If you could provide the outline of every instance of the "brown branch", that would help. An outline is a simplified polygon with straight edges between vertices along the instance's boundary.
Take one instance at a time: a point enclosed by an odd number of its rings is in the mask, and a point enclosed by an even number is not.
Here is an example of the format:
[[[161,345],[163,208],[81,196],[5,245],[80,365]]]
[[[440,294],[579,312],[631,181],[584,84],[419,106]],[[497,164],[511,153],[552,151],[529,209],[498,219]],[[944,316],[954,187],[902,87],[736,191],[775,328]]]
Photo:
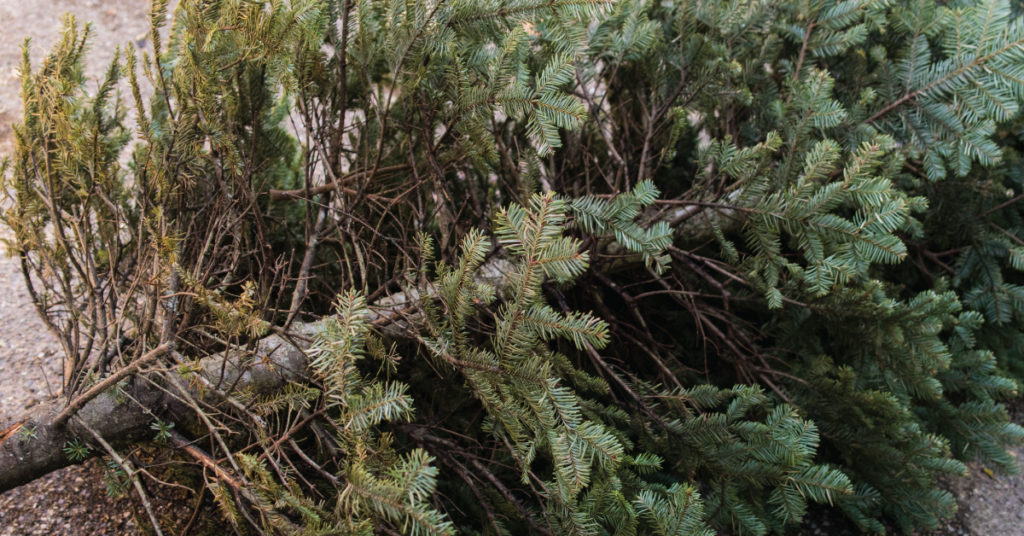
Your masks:
[[[987,216],[1006,207],[1019,201],[1024,198],[1024,193],[1021,193],[1008,200],[993,207],[987,210],[982,216]]]
[[[63,426],[69,418],[82,408],[85,404],[126,377],[138,371],[140,367],[153,361],[164,354],[173,347],[171,343],[165,343],[158,346],[131,364],[99,382],[70,402],[67,407],[56,416],[53,421],[54,426]]]
[[[183,451],[209,469],[214,472],[218,479],[226,483],[236,490],[240,491],[244,489],[242,483],[217,463],[210,456],[179,433],[171,429],[169,440],[174,447]]]
[[[84,421],[80,423],[93,437],[111,457],[125,472],[135,488],[142,504],[150,520],[153,530],[157,536],[164,536],[147,494],[141,484],[130,462],[121,457],[111,445],[95,430]]]
[[[17,421],[32,433],[11,433],[0,445],[0,492],[19,486],[55,470],[72,464],[63,451],[66,444],[88,433],[81,422],[93,429],[116,449],[152,437],[150,426],[155,415],[170,422],[195,423],[196,415],[193,407],[151,381],[134,381],[124,388],[130,403],[120,403],[112,397],[97,396],[87,400],[75,414],[77,418],[68,420],[63,426],[54,426],[54,417],[64,409],[64,402],[58,399],[36,405]],[[289,381],[306,381],[308,360],[304,351],[280,335],[274,334],[260,340],[251,353],[236,351],[213,354],[197,362],[196,374],[212,382],[222,380],[240,390],[266,393],[279,389]],[[190,397],[201,402],[217,395],[204,388],[201,381],[188,388]],[[293,324],[293,333],[308,333],[315,329],[315,324]],[[249,361],[252,354],[260,357],[253,362]]]
[[[798,58],[793,75],[794,82],[799,81],[799,74],[802,68],[809,42],[810,37],[816,25],[816,22],[810,22],[806,28]]]
[[[864,121],[864,123],[871,123],[894,109],[941,84],[961,75],[973,68],[982,65],[992,58],[1024,43],[1024,39],[1020,39],[1009,44],[989,54],[979,57],[967,64],[962,66],[925,86],[913,91],[908,91],[901,97],[883,108]]]
[[[17,421],[9,425],[2,431],[0,431],[0,444],[2,444],[9,438],[22,429],[27,419],[22,419],[19,421]]]
[[[269,191],[270,200],[294,200],[303,199],[333,191],[339,190],[350,195],[357,195],[360,193],[356,190],[339,184],[347,180],[361,178],[367,176],[375,176],[383,174],[391,174],[407,170],[412,167],[408,164],[399,164],[391,166],[381,167],[374,172],[368,171],[362,171],[352,172],[344,175],[337,181],[333,181],[314,187],[289,190],[283,190],[273,189]]]

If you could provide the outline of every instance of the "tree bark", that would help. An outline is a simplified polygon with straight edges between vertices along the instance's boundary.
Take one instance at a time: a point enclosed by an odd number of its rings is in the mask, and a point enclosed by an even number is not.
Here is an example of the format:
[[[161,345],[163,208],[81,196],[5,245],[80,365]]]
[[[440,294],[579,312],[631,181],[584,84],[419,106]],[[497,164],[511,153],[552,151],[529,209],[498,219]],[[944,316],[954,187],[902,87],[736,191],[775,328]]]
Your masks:
[[[190,407],[157,386],[158,375],[143,373],[131,378],[121,397],[112,389],[90,400],[76,413],[77,417],[62,424],[55,423],[55,419],[67,405],[67,399],[56,399],[36,405],[0,431],[0,492],[22,485],[55,470],[77,463],[69,460],[63,449],[68,443],[77,439],[86,442],[92,435],[77,421],[82,420],[115,448],[120,448],[145,440],[153,435],[150,425],[156,417],[174,422],[195,420]],[[190,395],[210,400],[218,396],[211,386],[219,390],[236,390],[249,389],[257,393],[269,393],[284,386],[287,382],[306,380],[308,361],[304,350],[310,345],[308,337],[317,327],[316,323],[303,324],[295,323],[290,332],[294,337],[286,338],[276,334],[261,339],[251,352],[236,349],[211,355],[199,361],[198,374],[204,379],[197,382],[187,382],[193,391]]]
[[[201,427],[191,406],[169,393],[173,389],[162,387],[159,373],[141,372],[129,378],[123,390],[127,396],[119,396],[113,388],[90,399],[74,414],[78,418],[56,420],[68,408],[69,400],[60,398],[39,404],[12,422],[0,425],[0,492],[22,485],[55,470],[81,462],[68,460],[64,447],[76,439],[85,442],[92,436],[79,420],[95,431],[115,449],[143,441],[153,435],[150,425],[156,418],[182,425],[178,429],[188,429],[192,424]],[[289,383],[309,380],[307,350],[322,321],[308,323],[292,322],[286,335],[273,334],[259,340],[251,351],[234,348],[205,357],[198,362],[195,381],[176,382],[189,385],[190,396],[216,404],[234,392],[247,390],[258,395],[270,394]],[[377,301],[371,309],[370,320],[384,339],[392,340],[405,338],[416,317],[414,302],[419,301],[419,296],[396,293]],[[495,256],[478,269],[476,281],[502,289],[513,264]],[[230,398],[229,403],[239,404]]]

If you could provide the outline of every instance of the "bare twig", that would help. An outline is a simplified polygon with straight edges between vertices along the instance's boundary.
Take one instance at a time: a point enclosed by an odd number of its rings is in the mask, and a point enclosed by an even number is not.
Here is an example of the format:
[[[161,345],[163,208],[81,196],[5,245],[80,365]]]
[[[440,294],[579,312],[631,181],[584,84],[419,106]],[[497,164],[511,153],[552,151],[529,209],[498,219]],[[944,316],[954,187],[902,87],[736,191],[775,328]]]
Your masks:
[[[163,343],[124,368],[102,380],[71,401],[65,409],[54,418],[53,422],[54,426],[62,426],[73,415],[84,406],[87,402],[117,383],[122,379],[136,372],[143,366],[157,359],[173,347],[172,343]]]
[[[96,442],[100,444],[103,448],[111,457],[127,474],[137,492],[141,502],[149,517],[154,531],[157,536],[164,536],[147,494],[141,484],[130,462],[121,457],[111,445],[95,430],[84,420],[78,418],[77,423],[91,434]]]

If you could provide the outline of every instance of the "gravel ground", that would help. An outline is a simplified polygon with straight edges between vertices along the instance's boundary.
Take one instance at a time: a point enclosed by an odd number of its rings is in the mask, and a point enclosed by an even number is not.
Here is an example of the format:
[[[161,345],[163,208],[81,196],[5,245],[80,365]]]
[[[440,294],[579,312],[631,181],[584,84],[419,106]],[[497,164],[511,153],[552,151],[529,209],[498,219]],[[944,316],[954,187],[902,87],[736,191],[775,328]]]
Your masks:
[[[95,26],[87,74],[96,80],[110,60],[114,46],[144,39],[147,29],[147,0],[0,0],[0,155],[11,150],[10,124],[20,113],[18,69],[22,58],[19,46],[26,36],[33,38],[33,57],[38,59],[59,35],[61,15],[67,11]],[[96,461],[58,471],[29,484],[0,495],[0,536],[47,535],[58,536],[139,535],[147,533],[138,521],[142,515],[133,496],[114,500],[105,494],[102,463]],[[59,383],[60,348],[35,314],[23,284],[16,260],[0,257],[0,420],[51,396]],[[980,465],[972,464],[969,477],[949,483],[960,504],[960,514],[933,536],[973,535],[984,536],[1024,536],[1024,476],[989,476]],[[156,492],[155,503],[159,518],[174,526],[181,523],[191,514],[184,496],[163,490]],[[858,534],[844,519],[817,511],[800,530],[803,536]],[[1024,405],[1016,410],[1016,422],[1024,422]],[[1016,451],[1018,459],[1024,460],[1024,446]]]

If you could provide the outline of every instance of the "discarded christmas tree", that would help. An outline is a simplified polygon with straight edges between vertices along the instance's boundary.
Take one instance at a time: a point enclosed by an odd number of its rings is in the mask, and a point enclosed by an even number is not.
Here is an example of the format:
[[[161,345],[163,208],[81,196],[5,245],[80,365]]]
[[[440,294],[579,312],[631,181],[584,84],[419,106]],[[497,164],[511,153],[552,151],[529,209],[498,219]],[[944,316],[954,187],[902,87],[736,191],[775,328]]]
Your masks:
[[[183,0],[166,26],[166,2],[153,3],[152,55],[128,48],[93,95],[81,75],[87,33],[70,21],[65,38],[39,67],[23,66],[25,115],[3,174],[10,201],[4,217],[39,312],[66,349],[62,396],[20,421],[0,441],[0,490],[94,454],[112,456],[125,483],[143,478],[116,453],[135,444],[197,464],[229,524],[240,534],[637,534],[784,533],[801,522],[810,501],[837,508],[864,531],[933,528],[956,507],[936,478],[963,473],[969,459],[1016,472],[1006,448],[1024,439],[1004,408],[1024,370],[1024,178],[1018,112],[1024,92],[1024,23],[1006,2],[668,2],[560,0],[503,2],[197,1]],[[126,80],[136,120],[130,125],[116,86]]]

